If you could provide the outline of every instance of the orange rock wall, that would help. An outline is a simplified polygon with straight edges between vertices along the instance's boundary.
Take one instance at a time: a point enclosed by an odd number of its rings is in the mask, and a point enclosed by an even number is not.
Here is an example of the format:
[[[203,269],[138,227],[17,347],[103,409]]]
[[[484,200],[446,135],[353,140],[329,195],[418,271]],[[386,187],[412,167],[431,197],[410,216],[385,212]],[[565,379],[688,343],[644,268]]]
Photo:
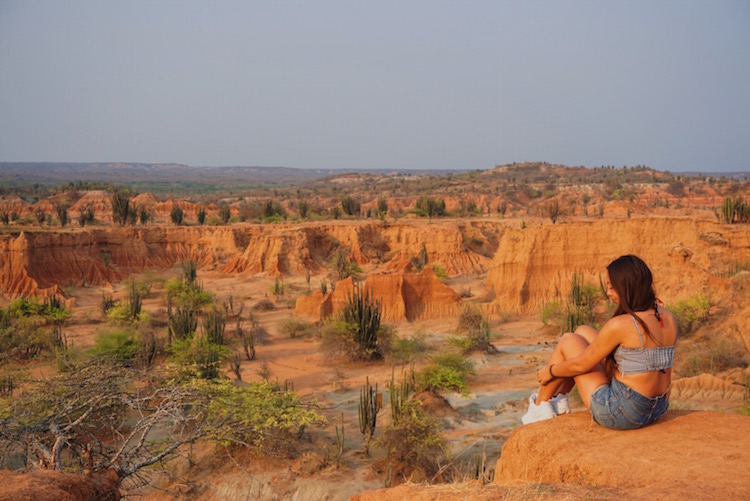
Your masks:
[[[683,298],[706,287],[720,289],[728,287],[728,280],[716,277],[736,263],[750,263],[750,228],[745,225],[730,225],[696,221],[688,219],[645,218],[614,221],[596,221],[554,225],[548,224],[524,229],[508,228],[502,238],[489,268],[487,287],[495,292],[495,306],[506,310],[535,311],[542,307],[545,302],[561,298],[569,289],[572,274],[583,271],[584,280],[598,287],[600,275],[604,279],[606,265],[614,259],[625,254],[637,254],[652,268],[657,295],[668,303]]]
[[[517,223],[489,219],[404,222],[386,224],[361,221],[271,225],[239,224],[228,226],[150,226],[21,231],[0,236],[0,285],[3,296],[47,294],[70,284],[100,284],[123,279],[130,274],[153,268],[167,268],[187,258],[230,274],[304,275],[307,269],[315,273],[326,271],[333,253],[341,247],[347,250],[349,259],[369,268],[371,286],[381,293],[392,317],[410,319],[447,315],[454,300],[436,277],[411,273],[410,259],[425,246],[430,264],[441,265],[450,276],[487,272],[486,298],[493,298],[490,310],[528,312],[538,310],[545,302],[561,298],[569,290],[571,276],[580,270],[586,281],[597,286],[607,263],[622,254],[635,253],[644,258],[654,272],[657,294],[668,303],[707,288],[725,292],[733,287],[731,280],[720,276],[734,265],[750,262],[750,228],[746,225],[730,225],[687,219],[655,218],[586,221],[552,225],[548,221],[521,229]],[[314,306],[300,306],[302,312],[321,308],[321,300]]]

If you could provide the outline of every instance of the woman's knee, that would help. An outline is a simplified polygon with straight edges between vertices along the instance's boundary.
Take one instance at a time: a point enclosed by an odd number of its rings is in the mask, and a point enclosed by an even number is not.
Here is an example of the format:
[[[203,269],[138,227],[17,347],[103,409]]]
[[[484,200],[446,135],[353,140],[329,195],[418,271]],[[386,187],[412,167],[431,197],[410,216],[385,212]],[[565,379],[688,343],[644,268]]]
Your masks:
[[[592,343],[598,334],[598,331],[592,327],[587,325],[582,325],[575,329],[575,333],[581,336],[586,339],[589,344]]]
[[[566,358],[570,358],[571,356],[575,356],[586,349],[590,342],[584,337],[576,333],[569,332],[562,335],[558,344],[560,350]]]

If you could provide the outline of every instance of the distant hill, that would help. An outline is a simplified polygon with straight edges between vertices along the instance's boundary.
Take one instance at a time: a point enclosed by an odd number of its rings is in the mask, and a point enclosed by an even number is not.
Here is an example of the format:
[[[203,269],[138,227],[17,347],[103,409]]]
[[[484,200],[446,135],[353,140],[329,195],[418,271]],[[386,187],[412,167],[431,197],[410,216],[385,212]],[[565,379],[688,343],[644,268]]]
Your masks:
[[[207,167],[197,167],[180,164],[121,163],[69,163],[47,162],[0,162],[0,182],[20,184],[54,184],[80,181],[113,183],[120,184],[155,183],[159,184],[170,183],[239,187],[244,186],[300,184],[331,176],[339,175],[346,171],[330,169],[302,169],[283,167],[241,166]],[[400,171],[415,174],[443,174],[456,171],[442,170]],[[357,171],[378,174],[397,172],[392,169],[357,170]]]

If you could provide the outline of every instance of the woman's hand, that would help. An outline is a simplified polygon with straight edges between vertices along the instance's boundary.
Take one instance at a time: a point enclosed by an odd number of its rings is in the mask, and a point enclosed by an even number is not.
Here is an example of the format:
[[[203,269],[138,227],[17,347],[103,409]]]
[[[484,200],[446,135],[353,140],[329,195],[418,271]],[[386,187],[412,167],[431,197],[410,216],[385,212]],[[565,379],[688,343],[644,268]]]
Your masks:
[[[550,366],[546,366],[538,370],[537,375],[538,382],[543,386],[549,383],[553,378],[550,370]]]

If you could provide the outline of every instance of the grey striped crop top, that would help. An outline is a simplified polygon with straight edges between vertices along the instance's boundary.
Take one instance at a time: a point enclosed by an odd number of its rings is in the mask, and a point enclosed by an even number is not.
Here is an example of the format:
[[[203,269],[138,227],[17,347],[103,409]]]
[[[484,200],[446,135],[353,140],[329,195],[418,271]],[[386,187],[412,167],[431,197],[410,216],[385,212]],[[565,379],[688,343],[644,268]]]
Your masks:
[[[638,374],[655,371],[661,371],[672,368],[674,351],[674,346],[662,346],[651,348],[646,348],[641,330],[639,325],[635,318],[631,315],[639,336],[642,346],[639,348],[631,348],[618,346],[614,354],[614,358],[621,375]]]

